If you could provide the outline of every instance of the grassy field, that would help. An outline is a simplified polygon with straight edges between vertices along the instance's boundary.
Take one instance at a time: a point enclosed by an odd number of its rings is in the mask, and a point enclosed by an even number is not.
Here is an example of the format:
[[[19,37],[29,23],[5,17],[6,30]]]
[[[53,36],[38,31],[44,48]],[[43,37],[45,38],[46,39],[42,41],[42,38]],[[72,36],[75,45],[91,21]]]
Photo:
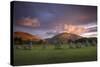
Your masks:
[[[75,48],[71,49],[73,48],[68,48],[65,46],[64,45],[62,49],[55,49],[54,46],[49,46],[49,47],[44,49],[43,46],[33,46],[32,50],[17,49],[14,49],[14,65],[28,65],[39,64],[43,64],[56,63],[60,63],[73,62],[88,61],[93,61],[97,60],[97,54],[96,47],[91,46],[89,47],[79,48]]]

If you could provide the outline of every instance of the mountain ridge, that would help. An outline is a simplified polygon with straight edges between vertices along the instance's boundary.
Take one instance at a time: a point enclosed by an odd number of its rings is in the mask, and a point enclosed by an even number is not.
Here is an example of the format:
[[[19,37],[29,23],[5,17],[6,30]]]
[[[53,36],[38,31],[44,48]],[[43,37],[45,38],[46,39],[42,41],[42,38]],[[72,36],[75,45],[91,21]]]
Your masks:
[[[30,34],[30,33],[23,32],[17,31],[18,32],[14,32],[13,35],[14,39],[15,37],[19,37],[23,40],[30,40],[34,41],[41,40],[41,38],[39,36]]]

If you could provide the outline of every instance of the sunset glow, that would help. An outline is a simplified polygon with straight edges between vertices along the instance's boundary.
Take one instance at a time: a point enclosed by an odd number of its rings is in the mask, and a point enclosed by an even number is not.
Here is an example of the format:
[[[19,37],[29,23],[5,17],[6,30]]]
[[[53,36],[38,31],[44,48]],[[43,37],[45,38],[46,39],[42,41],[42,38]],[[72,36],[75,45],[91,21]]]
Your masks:
[[[55,28],[55,32],[61,33],[66,32],[66,33],[70,33],[78,35],[80,35],[87,32],[89,30],[83,26],[76,25],[68,24],[57,24],[53,27],[55,27],[54,30]]]
[[[79,35],[87,31],[86,30],[84,27],[82,27],[75,25],[69,25],[65,24],[64,27],[64,32],[66,32]]]
[[[61,33],[65,32],[74,34],[86,37],[93,37],[93,36],[97,37],[97,7],[95,6],[91,6],[90,8],[90,6],[74,5],[67,5],[59,4],[61,5],[55,4],[48,4],[34,3],[30,5],[28,4],[30,3],[23,3],[15,2],[14,5],[15,3],[14,11],[15,9],[14,14],[14,32],[19,31],[26,32],[34,35],[38,35],[42,38],[50,38],[60,33]]]

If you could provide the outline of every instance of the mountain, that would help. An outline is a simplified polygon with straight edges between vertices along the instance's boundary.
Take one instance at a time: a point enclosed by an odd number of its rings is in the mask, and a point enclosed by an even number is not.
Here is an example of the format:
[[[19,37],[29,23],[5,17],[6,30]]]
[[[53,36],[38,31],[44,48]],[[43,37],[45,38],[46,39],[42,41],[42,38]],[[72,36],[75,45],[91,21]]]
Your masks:
[[[82,38],[81,36],[75,34],[67,33],[61,33],[53,37],[53,39],[63,39],[72,40],[76,40]]]
[[[13,35],[14,39],[15,37],[19,37],[23,40],[27,40],[38,41],[42,39],[39,37],[40,36],[30,34],[25,32],[14,32]]]
[[[70,41],[74,41],[82,38],[84,37],[74,34],[69,33],[65,32],[67,33],[61,33],[57,35],[56,35],[50,39],[45,39],[47,40],[52,43],[52,42],[56,41],[64,43],[68,43]]]

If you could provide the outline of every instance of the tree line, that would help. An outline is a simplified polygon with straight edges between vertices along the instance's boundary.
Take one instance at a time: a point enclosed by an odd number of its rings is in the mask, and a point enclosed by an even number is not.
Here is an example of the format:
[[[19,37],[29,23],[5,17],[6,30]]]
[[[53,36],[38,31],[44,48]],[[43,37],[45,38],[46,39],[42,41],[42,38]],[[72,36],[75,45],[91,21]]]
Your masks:
[[[95,38],[83,38],[76,40],[71,40],[59,39],[61,40],[57,39],[51,40],[53,39],[45,40],[40,40],[36,41],[32,40],[22,40],[22,38],[20,37],[15,37],[14,40],[14,45],[18,46],[16,47],[18,48],[22,48],[23,45],[23,48],[28,49],[32,49],[33,45],[43,45],[43,48],[47,48],[48,46],[46,45],[51,44],[55,46],[55,48],[63,48],[60,46],[64,45],[68,45],[70,49],[71,48],[79,48],[91,46],[96,46],[97,44],[97,38],[93,37]]]

